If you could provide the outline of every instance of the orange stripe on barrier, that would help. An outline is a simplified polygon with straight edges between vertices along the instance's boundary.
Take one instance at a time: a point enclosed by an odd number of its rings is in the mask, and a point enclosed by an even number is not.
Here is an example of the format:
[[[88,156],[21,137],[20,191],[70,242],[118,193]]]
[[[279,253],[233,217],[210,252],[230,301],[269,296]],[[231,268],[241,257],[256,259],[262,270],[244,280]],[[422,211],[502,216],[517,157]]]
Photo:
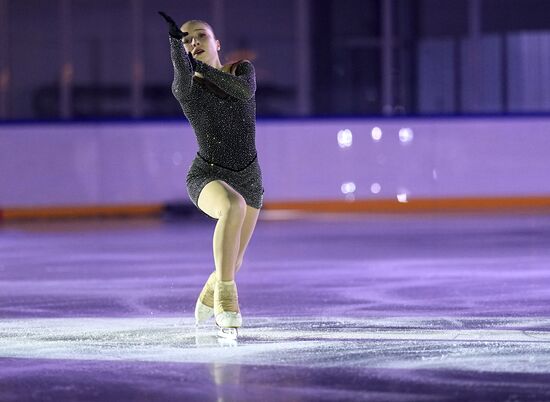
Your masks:
[[[395,200],[359,200],[351,201],[339,200],[317,201],[275,202],[264,203],[264,209],[271,210],[291,210],[315,212],[335,212],[339,213],[348,212],[376,213],[447,212],[474,211],[502,211],[523,210],[528,211],[541,210],[550,211],[550,197],[524,197],[522,198],[456,198],[434,199],[413,199],[406,202],[399,202]]]
[[[79,218],[98,217],[115,217],[142,216],[159,215],[163,209],[162,205],[121,205],[117,206],[81,206],[59,207],[16,208],[3,210],[3,216],[5,221],[12,220],[41,219]]]
[[[353,201],[337,200],[330,200],[279,202],[264,202],[264,210],[272,210],[307,212],[350,213],[404,213],[425,212],[429,213],[444,212],[495,212],[512,211],[537,212],[541,211],[550,212],[550,197],[525,197],[521,198],[456,198],[434,199],[413,199],[403,203],[396,200],[357,200]],[[162,205],[119,205],[117,206],[80,206],[58,207],[16,208],[0,209],[0,220],[8,221],[13,220],[52,219],[102,217],[117,217],[150,216],[160,215],[164,209]]]

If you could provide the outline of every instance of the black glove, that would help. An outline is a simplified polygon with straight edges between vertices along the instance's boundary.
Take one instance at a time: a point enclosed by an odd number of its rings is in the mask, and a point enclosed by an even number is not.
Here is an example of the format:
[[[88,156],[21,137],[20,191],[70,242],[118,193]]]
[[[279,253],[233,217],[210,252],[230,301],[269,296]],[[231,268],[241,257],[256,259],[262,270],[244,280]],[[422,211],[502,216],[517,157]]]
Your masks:
[[[174,20],[162,11],[159,11],[159,13],[166,21],[169,27],[169,35],[174,38],[177,39],[181,39],[185,36],[181,30],[178,27]]]

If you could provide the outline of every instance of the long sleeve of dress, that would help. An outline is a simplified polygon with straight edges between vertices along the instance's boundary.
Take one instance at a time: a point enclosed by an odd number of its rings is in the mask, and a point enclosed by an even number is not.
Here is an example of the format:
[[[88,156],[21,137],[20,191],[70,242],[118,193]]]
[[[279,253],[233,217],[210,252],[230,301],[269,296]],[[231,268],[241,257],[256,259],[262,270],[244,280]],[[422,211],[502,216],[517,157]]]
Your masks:
[[[224,72],[198,60],[196,60],[197,66],[196,70],[203,75],[204,78],[213,83],[229,95],[244,101],[248,100],[254,96],[256,89],[256,84],[255,71],[253,65],[248,61],[244,61],[239,64],[235,71],[235,75]]]
[[[194,73],[189,59],[184,48],[181,40],[170,37],[171,58],[174,69],[174,77],[172,85],[172,92],[176,99],[181,102],[188,96],[191,90],[192,80]]]

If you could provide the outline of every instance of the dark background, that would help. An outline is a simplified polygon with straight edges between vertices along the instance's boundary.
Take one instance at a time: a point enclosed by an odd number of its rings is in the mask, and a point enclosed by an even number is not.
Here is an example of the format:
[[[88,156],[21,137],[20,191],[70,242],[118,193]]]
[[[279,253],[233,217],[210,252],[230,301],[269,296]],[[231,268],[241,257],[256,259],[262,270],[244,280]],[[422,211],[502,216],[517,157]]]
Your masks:
[[[550,0],[216,0],[202,1],[160,0],[0,0],[0,120],[137,118],[182,117],[181,110],[170,91],[172,75],[166,27],[156,10],[164,10],[180,23],[193,18],[204,19],[212,24],[222,44],[221,61],[244,57],[252,59],[256,67],[258,83],[257,100],[258,116],[283,116],[447,115],[547,113],[550,109]]]

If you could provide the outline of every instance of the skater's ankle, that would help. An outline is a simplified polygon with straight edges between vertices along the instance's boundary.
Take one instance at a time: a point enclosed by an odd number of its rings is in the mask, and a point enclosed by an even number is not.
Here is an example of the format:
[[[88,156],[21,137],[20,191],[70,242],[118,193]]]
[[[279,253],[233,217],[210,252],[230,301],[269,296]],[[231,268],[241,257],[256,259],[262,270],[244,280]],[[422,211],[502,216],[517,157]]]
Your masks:
[[[234,277],[224,276],[217,275],[217,281],[220,282],[229,282],[234,281],[235,278]]]

